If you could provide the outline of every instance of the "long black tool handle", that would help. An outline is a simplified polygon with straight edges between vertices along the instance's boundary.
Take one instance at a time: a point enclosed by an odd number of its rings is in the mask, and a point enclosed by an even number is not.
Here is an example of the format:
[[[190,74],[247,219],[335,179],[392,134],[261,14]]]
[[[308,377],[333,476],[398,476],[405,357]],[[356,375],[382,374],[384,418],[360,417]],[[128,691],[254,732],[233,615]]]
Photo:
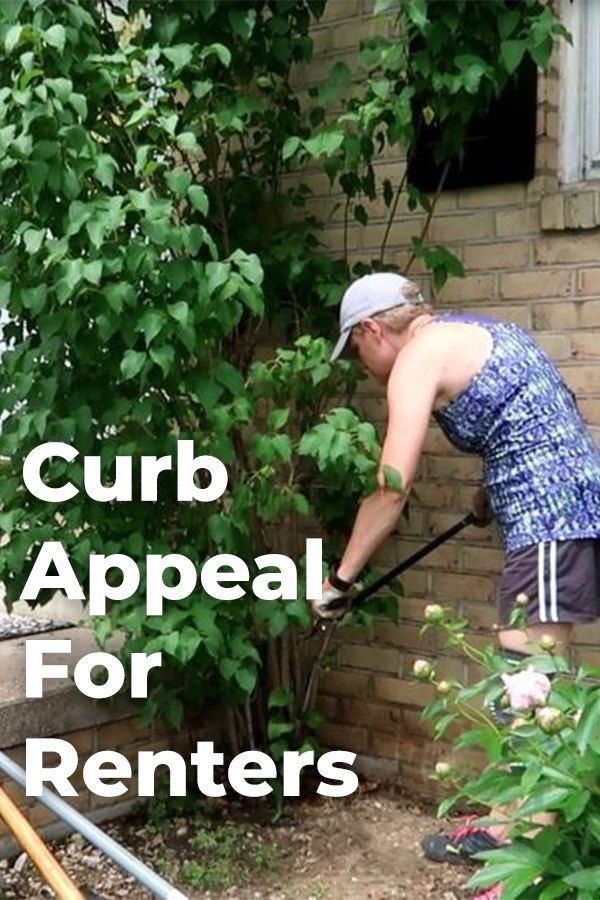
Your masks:
[[[470,525],[478,523],[475,513],[471,512],[461,520],[410,556],[395,566],[371,584],[359,591],[352,599],[352,607],[356,606],[375,593],[381,588],[388,584],[403,572],[417,563],[441,545]],[[335,609],[345,605],[347,601],[341,597],[328,603],[328,609]]]

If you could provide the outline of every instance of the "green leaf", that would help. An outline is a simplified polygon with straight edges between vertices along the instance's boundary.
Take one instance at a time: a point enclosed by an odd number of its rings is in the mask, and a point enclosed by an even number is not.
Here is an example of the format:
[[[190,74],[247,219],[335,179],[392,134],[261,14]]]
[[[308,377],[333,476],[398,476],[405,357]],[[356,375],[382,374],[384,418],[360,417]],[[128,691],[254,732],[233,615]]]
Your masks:
[[[187,324],[190,312],[188,303],[184,301],[179,301],[175,303],[168,305],[167,309],[170,315],[183,326]]]
[[[245,40],[250,38],[254,30],[257,14],[255,9],[233,9],[228,12],[229,21],[234,32]]]
[[[146,353],[135,351],[130,349],[125,352],[120,365],[120,371],[126,381],[134,377],[140,373],[146,361]]]
[[[600,882],[600,865],[591,867],[585,868],[580,871],[564,877],[564,881],[570,886],[586,890],[596,891]]]
[[[269,740],[274,740],[286,734],[289,734],[293,732],[295,728],[294,724],[290,722],[277,722],[270,720],[267,726],[267,736]]]
[[[209,209],[209,204],[208,197],[203,187],[199,185],[191,185],[188,189],[187,194],[194,208],[200,212],[204,216],[208,215]]]
[[[177,196],[182,197],[186,194],[191,183],[192,177],[188,170],[182,169],[176,169],[166,173],[165,178],[168,186]]]
[[[247,694],[251,694],[255,687],[257,682],[257,674],[256,669],[245,667],[243,668],[238,668],[235,672],[235,678],[238,683]]]
[[[526,43],[522,40],[505,40],[501,42],[500,54],[501,58],[508,72],[511,74],[517,69],[523,58],[526,48]]]
[[[146,346],[150,345],[152,341],[161,331],[165,322],[165,316],[162,310],[152,309],[147,309],[142,315],[136,329],[143,332],[146,342]]]
[[[99,285],[102,275],[103,264],[101,260],[95,260],[88,263],[85,263],[83,267],[83,276],[86,281],[95,285]]]
[[[307,139],[303,143],[304,149],[314,157],[323,156],[329,157],[340,148],[344,140],[344,133],[340,131],[324,132],[312,138]]]
[[[301,138],[294,136],[290,136],[285,141],[282,148],[282,158],[284,161],[293,157],[302,144]]]
[[[44,229],[27,229],[23,235],[23,239],[26,249],[29,254],[34,254],[41,248],[44,238]]]
[[[60,24],[55,24],[41,34],[46,43],[55,48],[61,52],[64,50],[66,37],[65,28]]]
[[[22,26],[17,24],[10,27],[6,33],[4,41],[4,48],[6,53],[10,54],[12,51],[19,43],[22,31]]]
[[[263,281],[264,274],[260,259],[255,253],[247,254],[242,251],[236,251],[230,258],[236,261],[239,270],[244,279],[252,284],[261,285]]]
[[[373,11],[373,15],[376,16],[389,12],[397,7],[399,0],[375,0]]]
[[[202,99],[211,91],[213,86],[213,82],[209,80],[204,80],[200,81],[194,82],[192,93],[198,99]]]
[[[280,708],[285,707],[292,703],[294,699],[293,694],[289,689],[279,686],[270,692],[268,702],[268,708]]]
[[[189,150],[193,150],[197,148],[198,144],[196,136],[193,132],[188,131],[179,134],[176,139],[177,146],[182,150],[186,151]]]
[[[118,169],[118,164],[114,158],[108,154],[103,153],[98,156],[94,170],[94,175],[99,182],[104,186],[112,190],[114,182],[114,177]]]
[[[244,384],[243,379],[239,371],[234,366],[223,359],[221,359],[214,370],[214,374],[219,383],[226,387],[234,397],[242,393]]]
[[[205,59],[211,56],[216,56],[225,67],[229,67],[231,63],[231,52],[222,44],[216,43],[204,48],[201,53],[201,58]]]
[[[188,65],[192,58],[192,50],[193,48],[191,44],[178,44],[171,47],[163,48],[162,53],[173,65],[175,75],[176,74],[187,65]]]
[[[600,695],[598,695],[591,704],[587,705],[584,710],[577,728],[576,737],[576,745],[581,755],[583,755],[587,749],[589,743],[593,736],[598,734],[600,730]]]
[[[161,368],[165,377],[167,376],[173,364],[175,357],[175,352],[173,346],[165,344],[157,348],[153,346],[149,351],[151,359]]]
[[[105,285],[103,289],[103,294],[112,310],[118,314],[121,313],[125,304],[132,304],[135,300],[135,291],[132,285],[125,282]]]
[[[393,467],[385,464],[382,468],[384,479],[384,484],[393,491],[403,495],[405,492],[401,473]]]

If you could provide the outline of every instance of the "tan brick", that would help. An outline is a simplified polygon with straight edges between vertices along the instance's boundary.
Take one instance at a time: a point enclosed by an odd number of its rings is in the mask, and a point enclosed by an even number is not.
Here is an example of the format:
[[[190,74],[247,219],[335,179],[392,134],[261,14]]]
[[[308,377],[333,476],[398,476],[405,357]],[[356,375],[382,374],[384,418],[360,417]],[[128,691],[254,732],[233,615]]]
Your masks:
[[[393,649],[370,646],[363,646],[356,644],[350,644],[341,646],[340,660],[343,665],[348,665],[357,668],[383,672],[397,673],[400,662],[399,652]]]
[[[578,359],[587,359],[596,360],[600,358],[600,339],[597,333],[593,332],[578,332],[570,338],[571,355]]]
[[[476,275],[467,274],[464,278],[453,278],[443,287],[438,296],[438,301],[445,304],[462,303],[477,300],[486,301],[496,296],[496,275],[492,274]]]
[[[540,208],[540,220],[541,228],[545,230],[563,230],[565,226],[565,210],[564,197],[562,193],[557,193],[542,198]]]
[[[516,235],[526,235],[538,233],[540,225],[540,213],[538,205],[519,208],[513,208],[498,210],[495,214],[495,228],[497,237],[513,237]]]
[[[323,745],[329,747],[358,752],[367,750],[369,742],[369,733],[366,728],[339,724],[340,723],[327,723],[317,730],[318,736]]]
[[[430,226],[429,233],[430,240],[435,242],[454,243],[477,238],[493,237],[494,227],[494,213],[490,210],[480,211],[480,212],[439,215],[434,215]]]
[[[371,733],[370,738],[370,751],[378,756],[395,759],[403,759],[403,752],[406,742],[397,735],[393,735],[377,733]]]
[[[458,456],[459,452],[448,440],[438,425],[433,425],[428,430],[426,438],[424,450],[426,454],[434,454],[453,455]]]
[[[526,201],[527,194],[525,186],[520,184],[465,189],[459,192],[459,208],[472,208],[476,207],[489,208],[500,206],[522,206]]]
[[[479,482],[481,478],[482,467],[479,459],[465,456],[445,457],[429,456],[427,459],[427,473],[429,477],[443,479],[470,480],[474,482]]]
[[[495,243],[471,244],[465,247],[464,260],[465,268],[469,270],[514,268],[518,266],[527,266],[529,259],[529,244],[526,240]]]
[[[492,602],[480,602],[469,600],[463,601],[460,605],[460,613],[468,619],[470,628],[484,631],[492,633],[494,625],[498,623],[498,617],[496,604]]]
[[[596,202],[596,191],[587,191],[585,192],[573,192],[568,195],[565,202],[565,223],[567,228],[592,228],[598,225],[598,221],[595,210]]]
[[[580,323],[583,328],[596,328],[600,327],[600,301],[587,301],[582,304],[580,310]]]
[[[417,481],[414,486],[414,496],[421,507],[430,508],[447,507],[453,503],[455,495],[455,486],[440,482],[435,482]]]
[[[337,669],[322,673],[320,680],[320,691],[324,693],[344,696],[363,697],[368,696],[370,677],[366,672],[344,671]]]
[[[330,0],[325,6],[323,14],[319,20],[319,25],[330,25],[335,22],[349,18],[359,17],[362,11],[360,0]]]
[[[529,304],[515,305],[509,305],[508,303],[504,306],[496,306],[485,304],[479,307],[466,307],[463,311],[469,313],[482,314],[503,321],[509,321],[519,325],[526,329],[531,328],[531,308]]]
[[[365,777],[377,781],[381,781],[393,784],[398,781],[399,771],[399,765],[397,760],[388,759],[375,757],[362,753],[357,755],[353,768]]]
[[[600,267],[587,267],[589,268],[580,269],[577,274],[577,289],[580,294],[600,294]]]
[[[502,550],[494,548],[484,548],[469,546],[463,546],[460,550],[461,567],[466,571],[475,572],[486,572],[499,573],[502,567],[504,558]]]
[[[600,393],[600,367],[595,365],[567,366],[562,365],[561,371],[567,383],[576,394],[596,393]]]
[[[339,718],[339,710],[340,698],[328,695],[319,694],[316,700],[316,707],[327,719],[334,720]]]
[[[563,263],[571,263],[592,262],[597,259],[600,252],[600,234],[596,233],[589,234],[571,234],[545,238],[538,241],[535,246],[535,263],[542,265],[551,265]]]
[[[152,735],[152,729],[145,725],[142,725],[137,717],[132,717],[115,722],[106,724],[98,727],[97,742],[98,749],[116,749],[126,745],[130,745],[133,741],[141,741],[150,740]]]
[[[600,405],[599,398],[590,398],[588,399],[580,397],[578,400],[578,404],[583,417],[588,425],[600,426]]]
[[[406,594],[413,596],[422,596],[426,594],[428,587],[427,573],[413,569],[403,573],[401,580],[403,586]]]
[[[374,627],[376,640],[381,641],[406,650],[418,649],[420,653],[434,653],[440,646],[440,639],[435,630],[429,630],[421,635],[420,629],[423,622],[419,625],[415,625],[404,622],[398,625],[390,622],[384,622],[376,621]]]
[[[413,706],[424,707],[434,699],[435,693],[434,687],[430,684],[412,680],[377,676],[374,680],[375,696],[380,699]]]
[[[557,302],[553,303],[536,304],[533,308],[533,321],[536,330],[558,331],[576,329],[579,319],[577,303],[569,302]]]
[[[569,270],[552,269],[543,271],[532,271],[504,273],[500,276],[500,283],[499,294],[501,298],[512,299],[554,297],[562,297],[569,293],[571,288],[571,274]]]
[[[354,700],[350,698],[341,698],[338,720],[346,724],[361,725],[374,730],[387,733],[396,733],[404,724],[403,712],[398,706]]]
[[[494,578],[464,573],[439,572],[435,571],[432,574],[432,599],[446,599],[470,597],[484,600],[495,596],[496,586]]]
[[[417,622],[422,623],[424,620],[424,609],[427,602],[425,598],[419,597],[412,597],[406,596],[401,599],[400,606],[403,622]]]
[[[550,357],[557,361],[567,360],[573,356],[571,340],[568,335],[564,334],[538,333],[534,335],[539,344]]]

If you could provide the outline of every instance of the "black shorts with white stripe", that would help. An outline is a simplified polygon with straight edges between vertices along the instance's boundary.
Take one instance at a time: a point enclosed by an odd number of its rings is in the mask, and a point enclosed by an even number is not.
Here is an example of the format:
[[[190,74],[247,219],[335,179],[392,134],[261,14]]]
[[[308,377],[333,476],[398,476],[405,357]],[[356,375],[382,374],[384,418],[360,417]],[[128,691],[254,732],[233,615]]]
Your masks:
[[[579,539],[560,541],[547,541],[507,554],[500,585],[499,604],[499,618],[502,627],[507,627],[516,597],[523,592],[530,598],[525,610],[528,624],[547,623],[591,622],[600,617],[600,536],[592,539]]]

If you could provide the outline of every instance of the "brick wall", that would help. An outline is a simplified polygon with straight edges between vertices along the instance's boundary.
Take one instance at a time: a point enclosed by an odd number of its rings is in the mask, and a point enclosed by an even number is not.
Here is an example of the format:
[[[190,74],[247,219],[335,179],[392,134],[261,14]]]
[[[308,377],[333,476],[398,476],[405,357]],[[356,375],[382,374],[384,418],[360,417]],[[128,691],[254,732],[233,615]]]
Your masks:
[[[600,437],[600,231],[597,227],[600,193],[593,183],[566,187],[559,184],[559,137],[560,53],[546,77],[540,79],[537,128],[538,132],[536,176],[532,182],[443,193],[432,224],[430,238],[446,243],[462,260],[468,276],[448,284],[433,304],[438,308],[481,312],[528,327],[559,365],[596,437]],[[424,602],[441,601],[466,614],[483,639],[495,621],[495,588],[503,556],[494,530],[469,530],[402,577],[406,596],[401,605],[402,624],[378,623],[368,634],[347,628],[341,637],[338,664],[323,676],[319,703],[331,722],[323,729],[324,743],[357,751],[363,771],[397,780],[406,788],[429,794],[433,789],[427,777],[437,756],[448,757],[448,746],[433,744],[419,716],[432,691],[409,677],[415,657],[436,656],[440,673],[472,680],[477,674],[469,663],[440,646],[433,635],[418,636]],[[478,460],[454,451],[438,429],[431,427],[408,520],[380,554],[381,563],[392,564],[459,519],[469,507],[470,497],[481,473]],[[371,3],[359,0],[329,0],[326,18],[314,28],[316,60],[298,75],[303,84],[318,81],[337,58],[355,66],[357,40],[372,29]],[[338,255],[343,247],[342,209],[333,210],[341,197],[329,188],[326,177],[312,169],[302,175],[314,192],[312,209],[328,223],[324,237],[327,248]],[[383,201],[370,204],[369,226],[350,225],[348,239],[349,261],[376,257],[386,223]],[[391,229],[389,256],[401,269],[409,258],[409,237],[418,232],[422,218],[400,208]],[[575,658],[600,663],[600,625],[580,630],[573,653]],[[360,395],[365,413],[382,427],[385,420],[384,394],[372,384]],[[388,152],[377,166],[397,185],[405,160]],[[416,267],[410,274],[424,276]]]
[[[77,797],[67,798],[69,803],[88,818],[97,823],[129,813],[149,801],[139,798],[137,787],[137,755],[139,751],[176,750],[186,759],[196,746],[196,741],[211,740],[219,750],[220,726],[214,717],[210,720],[192,725],[177,732],[163,726],[142,726],[137,715],[130,715],[122,718],[90,725],[72,732],[53,735],[71,743],[79,755],[79,766],[70,780],[78,793]],[[126,793],[116,798],[100,797],[88,790],[83,780],[83,767],[90,756],[100,750],[118,751],[127,758],[132,768],[132,779],[124,779],[128,789]],[[0,776],[0,784],[36,828],[50,840],[59,837],[71,830],[33,797],[26,797],[24,791],[8,778]],[[0,822],[0,859],[11,855],[16,851],[17,845],[1,820]],[[25,768],[25,745],[21,744],[4,750],[21,767]],[[169,770],[160,766],[157,770],[157,783]]]

